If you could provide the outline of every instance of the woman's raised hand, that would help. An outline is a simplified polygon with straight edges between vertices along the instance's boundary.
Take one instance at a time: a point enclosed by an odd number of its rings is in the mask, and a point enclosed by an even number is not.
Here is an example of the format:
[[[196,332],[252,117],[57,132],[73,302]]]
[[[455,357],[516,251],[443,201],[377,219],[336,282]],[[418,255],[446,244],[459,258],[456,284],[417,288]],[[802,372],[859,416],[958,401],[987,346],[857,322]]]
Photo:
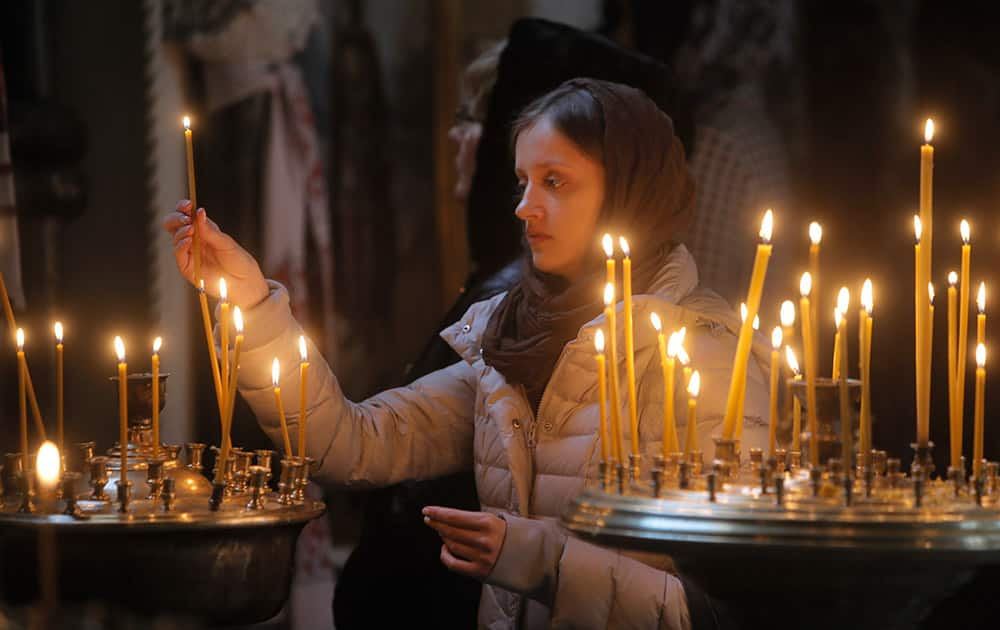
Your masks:
[[[227,285],[228,298],[231,302],[244,308],[254,307],[268,296],[269,289],[257,261],[233,239],[221,231],[215,223],[208,219],[204,208],[199,208],[195,216],[198,226],[201,249],[202,278],[205,282],[205,289],[212,295],[217,295],[219,277],[225,277]],[[194,285],[194,266],[192,206],[189,200],[182,200],[176,205],[176,210],[168,215],[163,224],[164,229],[172,235],[176,264],[183,277]]]

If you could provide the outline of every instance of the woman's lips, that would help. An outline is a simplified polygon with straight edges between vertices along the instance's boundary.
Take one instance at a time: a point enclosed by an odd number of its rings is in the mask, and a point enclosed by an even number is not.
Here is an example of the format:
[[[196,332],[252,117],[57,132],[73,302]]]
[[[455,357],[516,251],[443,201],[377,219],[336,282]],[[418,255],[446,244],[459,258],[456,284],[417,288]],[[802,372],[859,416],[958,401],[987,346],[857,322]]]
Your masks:
[[[547,234],[539,232],[538,233],[528,232],[526,235],[528,242],[533,245],[537,244],[551,240],[551,236]]]

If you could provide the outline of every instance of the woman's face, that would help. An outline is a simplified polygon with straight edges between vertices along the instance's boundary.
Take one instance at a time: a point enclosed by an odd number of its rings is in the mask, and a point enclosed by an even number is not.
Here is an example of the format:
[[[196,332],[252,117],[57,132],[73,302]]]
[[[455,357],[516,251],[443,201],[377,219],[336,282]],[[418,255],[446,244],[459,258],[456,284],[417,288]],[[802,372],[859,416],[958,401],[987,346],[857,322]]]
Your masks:
[[[525,231],[535,267],[541,271],[557,275],[572,281],[579,275],[590,250],[597,246],[595,231],[604,195],[604,166],[591,158],[544,117],[518,135],[515,148],[515,170],[522,192],[515,214],[525,223]]]

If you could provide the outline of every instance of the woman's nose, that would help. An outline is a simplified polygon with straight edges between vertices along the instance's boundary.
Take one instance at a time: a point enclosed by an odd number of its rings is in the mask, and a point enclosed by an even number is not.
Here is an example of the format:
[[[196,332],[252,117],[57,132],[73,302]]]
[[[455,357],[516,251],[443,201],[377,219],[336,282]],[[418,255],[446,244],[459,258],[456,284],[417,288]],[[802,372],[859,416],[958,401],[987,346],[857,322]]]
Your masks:
[[[537,199],[534,187],[530,183],[522,190],[521,198],[515,210],[515,215],[520,219],[526,221],[530,219],[539,217],[543,213],[543,208]]]

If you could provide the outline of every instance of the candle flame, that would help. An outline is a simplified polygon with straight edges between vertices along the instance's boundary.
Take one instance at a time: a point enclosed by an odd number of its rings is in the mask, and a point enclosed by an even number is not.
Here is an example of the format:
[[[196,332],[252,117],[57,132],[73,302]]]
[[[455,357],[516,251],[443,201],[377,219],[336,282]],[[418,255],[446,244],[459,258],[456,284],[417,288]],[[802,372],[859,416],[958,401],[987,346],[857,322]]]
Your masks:
[[[748,315],[748,310],[745,302],[740,304],[740,310],[741,322],[745,323],[747,319]]]
[[[184,116],[183,119],[183,125],[185,130],[190,130],[191,126],[190,116]]]
[[[933,140],[934,130],[934,123],[932,119],[928,118],[926,121],[924,134],[925,142],[929,144]]]
[[[971,231],[970,226],[967,220],[963,219],[960,224],[960,234],[964,245],[968,245],[970,240],[970,233]]]
[[[228,297],[227,283],[224,278],[219,278],[219,294],[220,298],[223,302],[227,301]]]
[[[780,309],[780,317],[781,325],[789,328],[793,326],[795,321],[795,304],[790,300],[786,300],[782,302]]]
[[[235,306],[233,313],[233,319],[234,325],[237,335],[242,335],[244,330],[244,322],[241,310],[239,306]]]
[[[786,355],[786,361],[789,368],[796,376],[800,374],[800,367],[793,349],[790,345],[785,345]]]
[[[657,313],[653,312],[650,315],[651,324],[657,332],[662,332],[662,323],[660,318]]]
[[[605,233],[602,239],[602,246],[607,258],[612,258],[614,253],[613,246],[613,240],[610,234]]]
[[[759,236],[764,243],[768,243],[771,241],[773,228],[773,213],[771,209],[767,209],[762,220]]]
[[[810,272],[804,272],[800,280],[800,294],[804,297],[809,297],[811,292],[812,284],[812,278]]]
[[[595,335],[595,349],[599,354],[603,354],[605,347],[605,342],[604,333],[602,329],[598,329]]]
[[[842,312],[839,308],[835,308],[834,311],[835,326],[838,330],[843,320],[843,316]]]
[[[273,360],[271,372],[273,385],[276,389],[279,385],[280,367],[279,360],[276,356]]]
[[[125,363],[125,346],[123,340],[119,335],[114,338],[114,346],[117,357],[120,363]]]
[[[929,282],[928,285],[928,293],[930,305],[933,306],[935,295],[935,290],[933,284]]]
[[[606,284],[604,292],[604,303],[607,307],[613,304],[615,291],[614,284],[610,282]]]
[[[686,326],[682,326],[677,332],[678,336],[678,343],[683,344],[684,341],[686,336]]]
[[[755,316],[753,320],[752,325],[753,330],[759,330],[760,324],[759,316],[755,314]]]
[[[156,354],[159,352],[162,345],[162,338],[157,336],[154,340],[153,345],[153,353]]]
[[[629,245],[625,237],[619,237],[619,245],[625,257],[630,257],[630,250]]]
[[[64,331],[62,323],[58,321],[54,323],[54,334],[58,344],[62,344],[63,342]]]
[[[848,310],[850,301],[850,297],[849,290],[845,287],[841,287],[838,293],[837,303],[837,307],[842,313],[846,313]]]
[[[307,362],[307,354],[306,341],[304,335],[300,335],[298,342],[300,356],[303,363]]]
[[[976,351],[976,357],[977,367],[981,368],[985,367],[986,355],[986,350],[984,344],[979,343],[981,344],[977,344]]]
[[[39,448],[36,458],[36,470],[39,481],[42,485],[51,486],[55,484],[59,479],[61,467],[61,459],[58,447],[53,442],[46,440]]]
[[[23,351],[25,342],[25,336],[24,332],[22,328],[18,328],[16,331],[16,339],[17,351],[19,352]]]
[[[205,288],[205,284],[204,279],[200,279],[199,282],[199,290],[202,292],[204,292]]]
[[[673,332],[670,336],[668,343],[667,352],[668,356],[673,357],[677,357],[681,349],[682,349],[681,340],[677,332]]]
[[[947,281],[949,285],[953,287],[957,284],[958,280],[958,274],[954,271],[950,271],[947,277]]]
[[[814,221],[810,223],[808,230],[810,240],[813,245],[820,245],[822,238],[823,230],[821,226],[818,222]]]
[[[922,234],[922,222],[918,215],[914,215],[913,222],[914,228],[915,240],[918,244],[920,242]]]
[[[687,390],[689,394],[692,398],[697,398],[699,394],[700,388],[700,374],[698,370],[694,370],[691,375]]]
[[[986,297],[985,282],[981,282],[977,295],[977,304],[978,310],[980,314],[985,313],[986,301]]]
[[[772,331],[771,339],[772,347],[776,351],[781,347],[783,340],[783,336],[781,328],[782,327],[776,326]]]
[[[873,289],[871,279],[866,278],[863,284],[861,295],[861,302],[863,307],[870,317],[873,310]]]
[[[678,341],[676,349],[676,355],[682,366],[687,366],[690,362],[690,358],[683,346],[683,341],[682,337],[678,334]]]

